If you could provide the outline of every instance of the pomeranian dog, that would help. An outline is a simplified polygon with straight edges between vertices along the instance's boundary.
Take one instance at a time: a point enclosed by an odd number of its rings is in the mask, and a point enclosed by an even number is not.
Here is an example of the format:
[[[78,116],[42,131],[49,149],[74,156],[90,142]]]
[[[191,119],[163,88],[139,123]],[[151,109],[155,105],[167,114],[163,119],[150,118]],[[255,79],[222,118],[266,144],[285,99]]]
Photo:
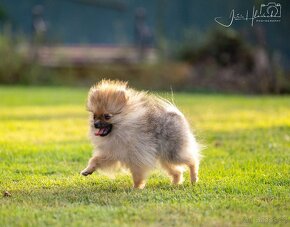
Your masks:
[[[87,108],[90,113],[89,121],[90,131],[89,133],[94,147],[93,157],[89,160],[88,166],[80,173],[85,176],[91,174],[96,170],[115,166],[119,163],[128,168],[132,174],[134,187],[141,189],[145,187],[147,174],[159,162],[172,178],[173,184],[181,184],[183,181],[184,166],[188,166],[190,171],[190,178],[192,183],[198,182],[198,173],[200,158],[200,147],[192,133],[189,124],[182,113],[177,108],[177,107],[165,99],[151,95],[146,92],[140,92],[127,87],[127,83],[118,81],[103,80],[91,88],[88,94]]]

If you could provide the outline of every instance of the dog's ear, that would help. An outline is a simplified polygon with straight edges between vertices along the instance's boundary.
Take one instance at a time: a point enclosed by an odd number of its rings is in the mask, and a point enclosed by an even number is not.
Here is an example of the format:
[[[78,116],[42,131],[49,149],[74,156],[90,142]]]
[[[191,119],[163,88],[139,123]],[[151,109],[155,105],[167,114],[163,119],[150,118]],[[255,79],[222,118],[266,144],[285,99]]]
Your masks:
[[[93,87],[91,87],[88,93],[87,104],[87,110],[92,111],[93,107],[93,105],[97,103],[98,90],[94,85]]]
[[[128,100],[128,96],[126,90],[124,89],[118,89],[111,93],[112,94],[108,96],[107,105],[108,111],[112,113],[120,112],[125,105],[126,105]]]
[[[116,92],[117,96],[117,100],[118,99],[120,103],[122,103],[126,104],[128,99],[128,97],[127,93],[125,89],[121,89]]]

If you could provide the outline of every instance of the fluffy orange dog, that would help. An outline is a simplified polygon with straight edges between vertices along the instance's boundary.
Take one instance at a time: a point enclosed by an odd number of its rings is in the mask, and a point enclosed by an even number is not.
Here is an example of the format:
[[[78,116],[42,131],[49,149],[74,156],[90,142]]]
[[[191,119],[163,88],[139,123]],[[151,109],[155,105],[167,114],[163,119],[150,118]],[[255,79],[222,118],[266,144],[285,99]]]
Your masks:
[[[183,114],[178,110],[176,106],[164,99],[128,88],[126,82],[104,80],[91,88],[88,95],[87,107],[90,112],[90,135],[94,148],[94,153],[87,166],[80,174],[86,176],[93,173],[98,168],[102,169],[114,166],[119,163],[129,168],[132,174],[135,188],[143,188],[145,185],[145,180],[148,172],[155,167],[158,162],[164,167],[172,178],[174,184],[179,184],[183,182],[183,166],[188,166],[190,171],[191,182],[197,182],[198,178],[198,171],[200,159],[200,147],[192,134],[188,123]]]

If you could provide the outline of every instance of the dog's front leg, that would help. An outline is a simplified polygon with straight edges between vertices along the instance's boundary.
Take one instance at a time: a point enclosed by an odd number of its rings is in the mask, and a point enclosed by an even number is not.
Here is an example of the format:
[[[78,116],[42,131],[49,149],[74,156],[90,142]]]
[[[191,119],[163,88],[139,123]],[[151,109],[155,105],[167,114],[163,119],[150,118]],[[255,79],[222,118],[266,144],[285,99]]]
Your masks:
[[[134,165],[130,165],[130,169],[132,174],[134,184],[134,188],[141,189],[143,189],[145,187],[146,183],[146,177],[148,170],[148,168]]]
[[[110,164],[111,164],[112,160],[110,160],[107,158],[103,156],[94,156],[89,160],[88,165],[81,173],[84,177],[85,176],[92,174],[96,169],[104,167]]]

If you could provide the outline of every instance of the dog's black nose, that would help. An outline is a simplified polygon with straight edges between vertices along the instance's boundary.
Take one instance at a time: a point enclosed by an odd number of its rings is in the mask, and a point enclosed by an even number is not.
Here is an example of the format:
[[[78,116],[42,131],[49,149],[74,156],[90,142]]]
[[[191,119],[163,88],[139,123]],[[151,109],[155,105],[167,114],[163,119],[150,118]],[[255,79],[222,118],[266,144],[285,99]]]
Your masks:
[[[101,128],[102,126],[102,125],[101,121],[95,121],[94,123],[94,127],[97,128]]]

